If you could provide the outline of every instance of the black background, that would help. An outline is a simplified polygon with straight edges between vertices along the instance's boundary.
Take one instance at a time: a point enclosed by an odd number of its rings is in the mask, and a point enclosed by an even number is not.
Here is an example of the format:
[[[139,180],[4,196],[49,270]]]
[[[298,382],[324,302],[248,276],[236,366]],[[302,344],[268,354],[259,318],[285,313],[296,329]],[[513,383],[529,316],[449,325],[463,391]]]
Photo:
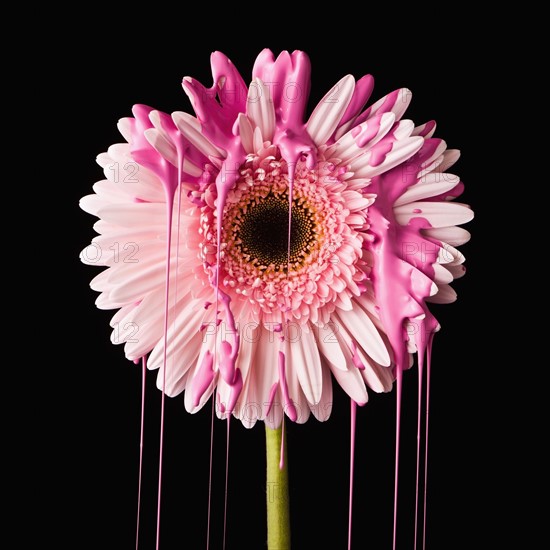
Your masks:
[[[492,242],[487,176],[478,170],[484,161],[483,132],[485,108],[481,99],[488,91],[492,76],[471,71],[482,62],[464,51],[461,40],[452,33],[430,40],[428,30],[410,28],[406,35],[390,29],[375,36],[341,29],[336,39],[330,18],[325,21],[332,38],[306,37],[294,32],[289,39],[272,39],[273,33],[248,32],[246,47],[236,45],[230,33],[214,33],[199,42],[182,32],[141,31],[137,25],[128,25],[128,33],[116,34],[103,27],[90,34],[68,33],[66,42],[53,55],[57,110],[62,109],[63,149],[62,153],[63,185],[61,204],[63,231],[62,263],[63,283],[59,293],[63,300],[65,324],[56,333],[57,372],[48,401],[55,412],[55,429],[43,434],[54,456],[56,474],[49,480],[47,498],[62,493],[65,510],[48,527],[63,547],[134,549],[139,449],[141,369],[124,359],[122,348],[110,344],[108,322],[112,313],[96,310],[89,281],[98,270],[79,263],[78,254],[92,239],[94,218],[78,209],[78,201],[103,175],[94,158],[120,139],[115,123],[137,103],[145,103],[167,112],[191,109],[180,83],[187,74],[210,86],[209,54],[218,49],[227,54],[248,81],[255,57],[262,48],[306,50],[313,64],[310,109],[338,79],[349,72],[357,78],[370,72],[376,80],[372,101],[403,85],[413,90],[413,101],[406,115],[418,124],[435,118],[439,124],[436,134],[463,155],[453,169],[467,185],[461,201],[473,205],[477,218],[467,226],[474,238],[461,249],[467,257],[468,275],[454,284],[460,299],[454,304],[434,308],[443,330],[436,335],[433,353],[428,494],[428,549],[482,547],[496,535],[485,511],[493,509],[494,459],[490,454],[498,417],[487,407],[495,365],[488,359],[497,339],[487,328],[490,305],[479,303],[487,288],[493,259],[485,254]],[[349,400],[337,389],[332,416],[325,424],[312,419],[302,426],[287,423],[290,476],[293,549],[346,548],[349,447]],[[210,426],[210,406],[193,416],[185,412],[182,397],[166,400],[161,549],[205,548]],[[391,549],[393,497],[395,394],[370,394],[370,402],[358,411],[353,548]],[[231,425],[227,550],[262,549],[265,541],[264,425],[246,431],[236,420]],[[417,367],[404,375],[404,393],[398,549],[410,549],[413,542]],[[154,548],[160,395],[151,372],[147,379],[147,395],[140,549]],[[211,550],[222,549],[225,445],[225,423],[215,420]]]

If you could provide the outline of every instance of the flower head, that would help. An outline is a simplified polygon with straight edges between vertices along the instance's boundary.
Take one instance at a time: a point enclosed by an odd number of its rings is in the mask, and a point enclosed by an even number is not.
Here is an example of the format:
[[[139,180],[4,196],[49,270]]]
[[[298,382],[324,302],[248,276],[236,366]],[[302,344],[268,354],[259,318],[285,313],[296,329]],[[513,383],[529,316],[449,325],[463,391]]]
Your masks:
[[[257,58],[249,87],[226,56],[218,52],[212,54],[213,87],[207,88],[187,76],[182,83],[197,116],[181,112],[166,114],[143,105],[134,105],[133,118],[122,119],[118,126],[127,143],[113,145],[97,158],[107,177],[94,186],[95,194],[82,198],[82,208],[100,218],[95,227],[99,235],[81,255],[84,262],[108,266],[91,283],[100,294],[97,307],[117,310],[112,320],[114,343],[124,342],[127,359],[136,360],[149,353],[148,368],[159,370],[158,386],[170,396],[185,392],[185,408],[195,413],[215,392],[218,416],[235,415],[248,427],[261,419],[273,428],[279,426],[284,415],[304,423],[312,412],[321,421],[331,415],[333,378],[357,404],[368,401],[367,387],[376,392],[390,391],[396,373],[410,366],[413,352],[423,354],[439,325],[426,304],[452,302],[456,296],[449,283],[464,273],[462,254],[455,247],[467,241],[470,234],[457,226],[473,218],[468,206],[453,201],[463,191],[459,178],[446,172],[459,156],[434,137],[435,122],[418,126],[403,117],[412,95],[407,89],[397,90],[364,109],[374,86],[370,74],[356,81],[350,74],[337,82],[305,120],[310,78],[310,63],[304,52],[282,53],[276,58],[266,49]]]

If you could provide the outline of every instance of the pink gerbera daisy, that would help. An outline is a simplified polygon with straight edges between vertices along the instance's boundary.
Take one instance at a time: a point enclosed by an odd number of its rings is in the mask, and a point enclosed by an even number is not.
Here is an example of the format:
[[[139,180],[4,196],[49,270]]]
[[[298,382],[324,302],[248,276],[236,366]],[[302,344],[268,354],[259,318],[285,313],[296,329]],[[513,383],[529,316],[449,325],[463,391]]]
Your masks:
[[[457,226],[473,218],[469,206],[452,201],[463,191],[458,177],[447,172],[459,156],[440,139],[433,138],[435,122],[418,126],[403,117],[412,96],[408,89],[396,90],[364,109],[373,89],[372,76],[342,78],[323,98],[306,121],[305,113],[310,87],[310,63],[304,52],[282,53],[276,58],[266,49],[257,58],[249,87],[226,56],[218,52],[212,54],[213,85],[209,89],[187,76],[182,83],[197,116],[181,112],[167,114],[143,105],[135,105],[132,118],[122,118],[118,127],[126,142],[112,146],[97,158],[107,177],[94,186],[95,194],[82,198],[81,207],[100,219],[94,227],[99,234],[81,255],[84,262],[109,267],[92,280],[92,288],[100,292],[97,307],[118,310],[112,318],[113,343],[124,343],[126,358],[136,361],[148,355],[148,369],[158,370],[158,387],[170,397],[183,393],[187,411],[198,412],[214,393],[216,410],[221,419],[233,414],[248,428],[259,420],[276,429],[285,415],[303,424],[311,414],[323,422],[331,415],[333,378],[359,406],[368,402],[368,389],[387,393],[417,352],[422,359],[439,325],[426,304],[452,302],[456,296],[449,283],[464,273],[462,254],[455,247],[468,241],[469,233]]]

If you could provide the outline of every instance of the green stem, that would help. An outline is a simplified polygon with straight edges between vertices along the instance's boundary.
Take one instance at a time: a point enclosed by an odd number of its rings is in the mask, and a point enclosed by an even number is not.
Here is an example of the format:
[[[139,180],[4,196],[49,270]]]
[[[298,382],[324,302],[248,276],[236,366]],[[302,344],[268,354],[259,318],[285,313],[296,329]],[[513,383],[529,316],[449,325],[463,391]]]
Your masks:
[[[285,443],[284,448],[282,468],[280,468],[281,456],[281,446],[284,435],[282,428],[272,429],[266,426],[267,476],[267,515],[268,537],[268,550],[290,550],[290,524],[288,478],[288,473]]]

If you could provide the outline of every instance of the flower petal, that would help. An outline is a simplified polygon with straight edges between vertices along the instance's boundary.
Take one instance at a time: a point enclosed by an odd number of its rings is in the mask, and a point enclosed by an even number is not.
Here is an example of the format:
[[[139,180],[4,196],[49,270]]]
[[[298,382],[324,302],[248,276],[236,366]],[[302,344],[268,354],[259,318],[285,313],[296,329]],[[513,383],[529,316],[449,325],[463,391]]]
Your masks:
[[[317,404],[320,400],[322,392],[322,372],[319,352],[313,334],[305,326],[301,331],[298,340],[289,344],[289,349],[291,354],[292,368],[295,369],[299,381],[306,398],[310,403]]]
[[[248,117],[255,127],[260,129],[264,141],[272,141],[275,128],[275,113],[272,99],[270,96],[270,89],[258,78],[254,79],[249,88],[247,100],[247,113]]]
[[[253,133],[253,129],[249,119],[246,115],[241,113],[238,117],[239,127],[239,132],[241,140],[244,150],[248,153],[254,153]]]
[[[466,230],[460,227],[451,226],[449,227],[433,227],[422,230],[423,234],[427,236],[438,240],[453,246],[459,246],[466,243],[470,240],[471,234]]]
[[[406,111],[412,98],[412,92],[406,88],[401,88],[390,93],[379,100],[361,114],[356,120],[354,126],[356,126],[373,116],[379,114],[391,112],[395,115],[395,120],[400,120],[403,115]]]
[[[431,173],[424,177],[415,184],[411,186],[395,201],[394,205],[397,206],[404,204],[413,202],[440,195],[454,188],[460,182],[460,178],[452,174]]]
[[[336,158],[340,159],[342,163],[348,163],[357,156],[366,152],[371,147],[381,140],[393,127],[395,120],[395,115],[392,113],[383,113],[383,114],[375,116],[345,134],[333,145],[328,148],[326,152],[327,158]]]
[[[214,145],[202,134],[200,122],[194,117],[187,113],[179,111],[172,113],[172,118],[176,126],[179,130],[189,141],[196,148],[207,157],[212,156],[222,158],[226,156],[222,150]]]
[[[332,321],[322,327],[323,328],[317,327],[317,344],[322,355],[327,362],[333,367],[340,370],[348,370],[345,357],[335,332],[338,330],[338,325]]]
[[[352,75],[347,75],[340,80],[323,98],[315,108],[307,123],[306,128],[309,135],[317,146],[324,144],[332,136],[349,104],[352,97],[355,85],[355,81]]]
[[[368,401],[368,395],[364,380],[361,375],[359,369],[355,368],[351,368],[345,371],[333,367],[329,365],[332,374],[338,383],[351,399],[360,405],[365,405]]]
[[[318,421],[324,422],[328,420],[331,414],[333,403],[333,391],[330,370],[327,366],[322,366],[322,395],[317,403],[310,403],[310,408],[312,413]]]
[[[438,286],[438,292],[434,295],[425,299],[428,302],[440,304],[448,304],[454,302],[457,298],[457,294],[451,286],[443,284]]]
[[[394,209],[397,221],[402,225],[406,225],[414,218],[425,218],[433,228],[446,227],[450,225],[459,225],[469,222],[474,216],[473,212],[468,205],[454,202],[415,202],[400,206]]]
[[[352,163],[352,169],[355,173],[355,177],[359,177],[372,178],[395,167],[404,162],[420,150],[424,142],[424,138],[420,137],[410,137],[391,143],[391,149],[386,153],[382,153],[382,160],[376,157],[372,154],[372,150],[367,153],[364,158],[360,157]],[[378,145],[384,143],[383,139]]]
[[[339,319],[341,324],[350,334],[370,357],[383,366],[389,366],[391,362],[387,347],[382,339],[378,330],[375,326],[367,313],[359,307],[355,307],[352,311],[339,311],[336,318]]]

